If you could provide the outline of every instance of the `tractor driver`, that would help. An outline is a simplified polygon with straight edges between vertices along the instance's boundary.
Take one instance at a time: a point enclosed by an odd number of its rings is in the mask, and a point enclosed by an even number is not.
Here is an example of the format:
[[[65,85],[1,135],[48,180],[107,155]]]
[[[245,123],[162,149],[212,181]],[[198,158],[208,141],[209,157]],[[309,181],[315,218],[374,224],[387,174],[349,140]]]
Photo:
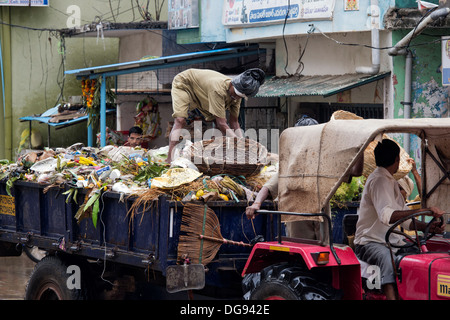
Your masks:
[[[395,286],[395,277],[390,250],[385,242],[385,236],[391,225],[402,218],[415,213],[426,211],[431,211],[434,217],[440,217],[445,213],[440,209],[435,207],[412,210],[406,206],[397,181],[393,176],[400,166],[400,149],[395,141],[388,139],[383,139],[374,150],[375,160],[377,167],[369,176],[366,181],[360,204],[359,214],[354,241],[355,245],[355,252],[358,258],[370,264],[380,266],[381,287],[387,299],[394,301],[397,297]],[[430,232],[439,233],[444,232],[444,226],[437,221],[430,226]],[[402,236],[392,233],[390,242],[394,244],[402,242]],[[424,230],[426,223],[415,221],[418,230]],[[409,229],[411,225],[409,220],[402,225],[405,229]],[[391,248],[397,254],[404,249]]]

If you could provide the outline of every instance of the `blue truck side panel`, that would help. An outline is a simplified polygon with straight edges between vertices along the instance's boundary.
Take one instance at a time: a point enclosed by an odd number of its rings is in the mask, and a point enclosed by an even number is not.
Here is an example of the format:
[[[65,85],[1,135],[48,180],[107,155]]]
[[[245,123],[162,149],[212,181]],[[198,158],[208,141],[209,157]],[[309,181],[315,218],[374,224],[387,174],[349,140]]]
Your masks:
[[[164,275],[166,266],[177,263],[177,249],[180,232],[183,204],[163,197],[140,208],[135,216],[131,215],[130,209],[135,198],[125,196],[122,200],[120,194],[106,191],[101,197],[97,226],[93,225],[91,218],[85,218],[79,224],[74,217],[86,193],[80,190],[76,204],[73,200],[66,202],[66,196],[62,193],[68,189],[56,187],[51,188],[31,182],[16,181],[11,191],[13,197],[8,196],[4,180],[0,185],[0,241],[26,244],[40,247],[49,251],[62,251],[82,258],[106,260],[110,263],[119,263],[123,265],[159,271]],[[245,215],[246,202],[217,201],[208,204],[219,217],[221,232],[224,238],[247,243],[258,235],[262,235],[265,240],[273,240],[277,220],[268,215],[261,215],[252,221],[248,220]],[[207,266],[209,270],[206,274],[206,284],[220,287],[228,285],[227,281],[220,275],[220,271],[235,269],[239,274],[250,252],[250,248],[223,244],[220,249],[216,259]],[[266,209],[273,209],[272,203],[266,203]],[[13,215],[9,203],[14,203]]]

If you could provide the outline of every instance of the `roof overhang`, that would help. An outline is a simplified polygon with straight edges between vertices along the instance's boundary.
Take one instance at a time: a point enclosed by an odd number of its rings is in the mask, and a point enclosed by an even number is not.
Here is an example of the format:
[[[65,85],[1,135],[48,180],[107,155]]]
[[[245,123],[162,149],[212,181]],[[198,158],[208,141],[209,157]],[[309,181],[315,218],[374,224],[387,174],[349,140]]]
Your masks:
[[[121,75],[147,71],[164,69],[174,67],[192,65],[199,63],[224,60],[242,57],[246,56],[263,54],[266,49],[261,49],[256,45],[250,45],[241,47],[225,48],[167,56],[120,63],[100,66],[81,69],[65,71],[65,75],[72,75],[79,79],[87,78],[91,79],[113,77]],[[100,129],[101,135],[100,140],[102,148],[106,143],[106,86],[103,80],[100,89]],[[92,133],[92,127],[88,127],[88,146],[92,146],[93,142]]]
[[[82,25],[77,27],[61,29],[60,34],[65,37],[89,37],[93,38],[101,36],[104,37],[119,37],[127,36],[141,32],[154,32],[160,30],[167,30],[167,21],[146,21],[123,23],[100,21]]]
[[[152,58],[154,59],[144,59],[133,61],[107,65],[65,71],[65,74],[70,75],[75,75],[77,79],[88,78],[98,78],[101,76],[107,77],[134,73],[168,68],[207,62],[230,59],[235,58],[252,55],[261,54],[266,49],[261,49],[257,45],[253,46],[246,46],[230,48],[225,48],[198,52],[194,52],[174,55]]]
[[[404,8],[390,7],[386,12],[383,18],[385,30],[395,30],[414,29],[428,14],[435,9],[423,10],[418,10],[416,6],[416,8]],[[431,22],[427,25],[427,28],[446,28],[450,27],[450,16],[446,16],[448,17],[438,19]]]
[[[391,72],[385,72],[374,75],[356,74],[332,75],[323,75],[291,77],[275,77],[265,82],[260,88],[256,97],[284,97],[307,96],[321,96],[326,97],[382,79],[388,76]]]

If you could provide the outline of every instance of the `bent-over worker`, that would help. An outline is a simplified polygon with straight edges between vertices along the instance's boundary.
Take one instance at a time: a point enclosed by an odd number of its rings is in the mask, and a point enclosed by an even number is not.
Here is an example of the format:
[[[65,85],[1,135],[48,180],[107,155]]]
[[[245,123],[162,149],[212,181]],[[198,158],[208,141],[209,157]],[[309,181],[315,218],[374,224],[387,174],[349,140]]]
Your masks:
[[[204,117],[206,121],[214,121],[217,128],[225,135],[242,137],[238,120],[241,102],[242,98],[246,99],[256,95],[260,86],[264,83],[265,77],[265,73],[260,69],[254,68],[245,71],[233,79],[216,71],[200,69],[189,69],[176,75],[173,81],[171,94],[172,96],[174,124],[169,137],[169,150],[167,162],[172,162],[172,152],[174,148],[179,142],[180,132],[186,125],[186,119],[190,110],[198,109]],[[226,114],[227,109],[230,113],[229,124],[227,123]]]

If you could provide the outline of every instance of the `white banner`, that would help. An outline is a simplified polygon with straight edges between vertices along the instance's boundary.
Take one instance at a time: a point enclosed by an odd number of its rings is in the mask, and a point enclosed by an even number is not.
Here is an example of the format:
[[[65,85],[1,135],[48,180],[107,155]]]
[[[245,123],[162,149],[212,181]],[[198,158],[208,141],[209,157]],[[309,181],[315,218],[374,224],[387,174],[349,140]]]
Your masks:
[[[0,0],[0,6],[44,6],[48,6],[49,4],[49,0]]]
[[[287,17],[287,21],[300,20],[331,20],[333,15],[335,0],[291,0],[290,3],[286,0],[224,0],[222,23],[226,26],[250,26],[256,24],[279,23],[283,23]]]

